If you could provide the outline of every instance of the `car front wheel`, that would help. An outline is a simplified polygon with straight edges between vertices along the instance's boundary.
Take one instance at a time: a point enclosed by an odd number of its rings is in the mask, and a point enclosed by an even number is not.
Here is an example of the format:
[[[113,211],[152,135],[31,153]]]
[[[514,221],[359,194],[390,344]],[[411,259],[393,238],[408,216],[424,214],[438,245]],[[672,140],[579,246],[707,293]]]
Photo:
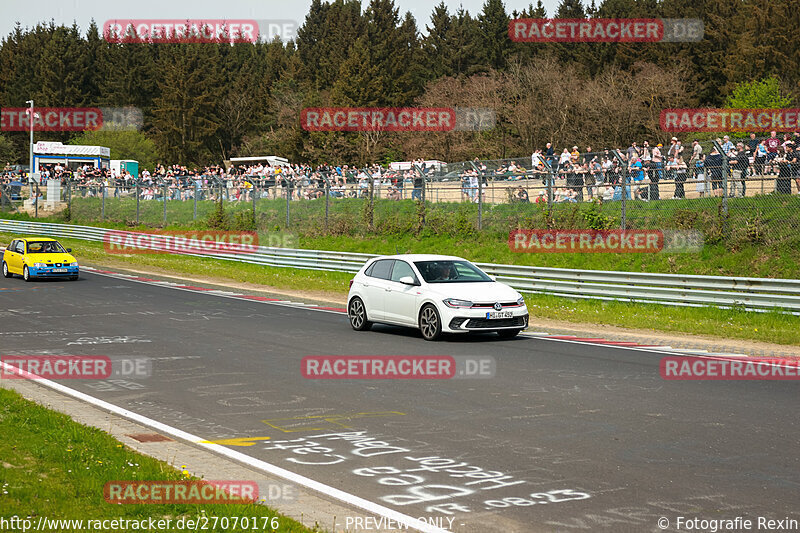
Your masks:
[[[363,302],[360,298],[354,297],[350,302],[348,306],[348,314],[352,328],[357,331],[364,331],[370,329],[372,323],[367,320],[366,308]]]
[[[419,327],[425,340],[433,341],[438,339],[441,335],[442,331],[441,320],[437,309],[431,304],[427,304],[421,308],[419,319]]]
[[[32,281],[32,279],[29,273],[29,270],[27,264],[23,269],[23,277],[26,282],[28,282]]]
[[[3,276],[6,278],[11,278],[13,275],[9,270],[6,262],[4,260],[2,264],[2,268]]]

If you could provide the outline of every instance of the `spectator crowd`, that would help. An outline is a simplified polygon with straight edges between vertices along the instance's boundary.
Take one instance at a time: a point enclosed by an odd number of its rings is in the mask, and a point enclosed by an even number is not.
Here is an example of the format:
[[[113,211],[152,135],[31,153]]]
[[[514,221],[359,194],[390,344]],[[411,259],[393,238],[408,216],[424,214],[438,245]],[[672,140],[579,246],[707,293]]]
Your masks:
[[[607,201],[620,200],[623,196],[644,201],[660,200],[665,190],[675,199],[685,198],[689,187],[695,187],[698,196],[722,196],[726,183],[730,197],[746,196],[748,180],[774,180],[774,193],[792,194],[792,182],[800,192],[800,159],[797,154],[800,136],[797,132],[780,136],[774,130],[768,138],[758,138],[755,133],[734,143],[727,135],[717,140],[717,144],[705,149],[697,139],[686,147],[674,136],[668,145],[632,142],[628,149],[580,150],[576,145],[557,154],[551,142],[532,153],[529,166],[526,159],[511,159],[495,162],[478,160],[459,164],[457,170],[446,172],[419,159],[407,164],[405,170],[374,165],[366,166],[323,164],[316,167],[303,164],[270,165],[265,163],[224,167],[216,165],[190,169],[180,165],[157,165],[152,171],[142,170],[138,176],[89,165],[66,167],[59,163],[40,165],[42,180],[57,179],[71,188],[71,194],[86,197],[101,196],[103,192],[114,197],[137,195],[143,200],[203,200],[250,201],[256,198],[289,198],[295,200],[322,198],[327,193],[330,198],[363,198],[372,193],[382,198],[397,200],[404,198],[422,199],[426,182],[460,182],[461,201],[469,202],[486,201],[486,189],[495,184],[506,182],[507,198],[513,202],[530,202],[528,182],[541,180],[533,202],[547,201],[545,186],[552,191],[554,202],[578,202],[596,199]],[[3,191],[14,180],[27,184],[26,176],[18,170],[0,175]]]

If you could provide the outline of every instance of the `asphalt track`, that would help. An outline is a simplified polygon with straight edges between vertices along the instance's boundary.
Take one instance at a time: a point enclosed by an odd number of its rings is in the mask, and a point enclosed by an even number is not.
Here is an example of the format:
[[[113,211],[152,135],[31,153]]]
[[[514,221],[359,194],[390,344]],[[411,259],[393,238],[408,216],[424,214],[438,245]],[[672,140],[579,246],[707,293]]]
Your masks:
[[[252,446],[235,446],[238,451],[414,517],[453,517],[452,531],[477,532],[594,531],[659,531],[658,518],[667,517],[674,532],[677,517],[716,519],[750,518],[799,519],[800,471],[797,381],[663,381],[659,374],[659,352],[524,337],[505,342],[489,335],[427,343],[414,331],[384,326],[362,333],[351,331],[345,315],[177,290],[83,272],[81,280],[25,283],[19,278],[0,280],[0,354],[67,354],[152,358],[153,376],[137,380],[62,380],[61,384],[209,440],[250,437]],[[492,379],[347,381],[303,379],[299,362],[306,355],[492,355],[498,363]]]

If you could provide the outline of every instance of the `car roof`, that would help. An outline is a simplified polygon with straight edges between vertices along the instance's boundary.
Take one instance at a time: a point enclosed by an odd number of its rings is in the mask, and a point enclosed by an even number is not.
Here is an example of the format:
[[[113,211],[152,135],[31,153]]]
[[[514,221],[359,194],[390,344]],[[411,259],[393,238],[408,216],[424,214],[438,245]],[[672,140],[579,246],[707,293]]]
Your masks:
[[[398,254],[394,255],[377,257],[376,259],[400,259],[411,262],[420,261],[451,260],[457,260],[464,261],[466,259],[456,256],[429,254]]]
[[[18,238],[18,240],[29,241],[57,241],[56,239],[48,237],[20,237],[22,238]]]

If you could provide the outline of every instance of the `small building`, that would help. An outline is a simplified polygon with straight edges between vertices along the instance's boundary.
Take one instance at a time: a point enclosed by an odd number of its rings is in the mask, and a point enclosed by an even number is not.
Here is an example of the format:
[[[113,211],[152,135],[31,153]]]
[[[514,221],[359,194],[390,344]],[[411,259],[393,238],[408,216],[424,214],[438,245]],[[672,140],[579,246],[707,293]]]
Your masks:
[[[33,152],[34,168],[38,172],[42,164],[54,164],[59,163],[73,171],[87,164],[96,168],[110,168],[110,148],[99,146],[65,145],[60,142],[54,142],[40,141],[35,144]]]

